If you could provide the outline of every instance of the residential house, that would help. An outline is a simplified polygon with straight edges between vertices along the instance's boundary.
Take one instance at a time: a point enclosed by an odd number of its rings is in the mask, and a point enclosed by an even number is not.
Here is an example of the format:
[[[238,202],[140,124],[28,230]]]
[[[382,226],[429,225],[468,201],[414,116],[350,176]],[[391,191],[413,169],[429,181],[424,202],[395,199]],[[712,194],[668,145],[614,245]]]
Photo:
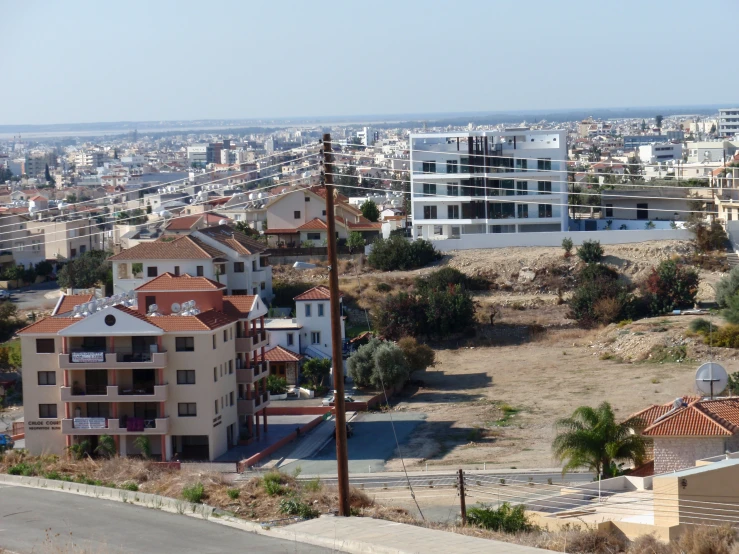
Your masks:
[[[312,357],[332,358],[332,342],[330,308],[329,302],[330,298],[329,288],[320,284],[295,297],[296,307],[296,322],[299,327],[300,337],[300,353]],[[345,336],[344,316],[341,316],[341,338],[343,343]],[[344,295],[340,294],[340,303]]]

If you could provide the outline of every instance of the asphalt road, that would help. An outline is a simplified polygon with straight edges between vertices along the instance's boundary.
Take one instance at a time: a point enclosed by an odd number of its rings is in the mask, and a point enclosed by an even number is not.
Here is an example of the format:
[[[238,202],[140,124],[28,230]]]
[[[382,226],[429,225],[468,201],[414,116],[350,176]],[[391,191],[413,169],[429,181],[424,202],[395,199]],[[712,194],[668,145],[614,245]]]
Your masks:
[[[10,301],[17,305],[18,310],[22,311],[31,310],[52,310],[60,298],[58,294],[52,298],[47,298],[46,295],[53,291],[58,291],[59,287],[55,281],[50,281],[44,283],[36,284],[29,288],[24,287],[23,289],[11,290],[11,294]]]
[[[335,551],[309,545],[262,536],[191,517],[110,501],[96,499],[67,493],[21,487],[0,485],[0,547],[17,553],[44,552],[74,552],[131,553],[154,552],[162,554],[180,554],[184,552],[213,553],[249,551],[263,553],[319,553]]]

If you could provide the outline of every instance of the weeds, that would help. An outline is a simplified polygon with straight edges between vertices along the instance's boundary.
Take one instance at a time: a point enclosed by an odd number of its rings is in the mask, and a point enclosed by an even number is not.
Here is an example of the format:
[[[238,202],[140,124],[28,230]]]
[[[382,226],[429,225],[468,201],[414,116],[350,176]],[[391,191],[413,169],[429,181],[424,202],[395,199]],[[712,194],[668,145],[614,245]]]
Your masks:
[[[312,507],[296,498],[292,497],[293,498],[284,498],[279,501],[279,508],[280,512],[287,515],[296,515],[304,519],[312,519],[317,517],[321,514]]]
[[[233,488],[227,490],[228,497],[233,500],[237,500],[239,498],[240,494],[240,493],[239,489]]]
[[[486,529],[508,533],[518,533],[527,531],[531,531],[534,527],[528,519],[525,513],[525,508],[522,504],[512,507],[509,503],[505,502],[498,508],[493,508],[483,504],[479,507],[475,507],[468,510],[467,517],[470,524]]]
[[[201,502],[205,496],[205,492],[203,484],[199,482],[195,484],[182,489],[182,497],[189,502],[196,504]]]

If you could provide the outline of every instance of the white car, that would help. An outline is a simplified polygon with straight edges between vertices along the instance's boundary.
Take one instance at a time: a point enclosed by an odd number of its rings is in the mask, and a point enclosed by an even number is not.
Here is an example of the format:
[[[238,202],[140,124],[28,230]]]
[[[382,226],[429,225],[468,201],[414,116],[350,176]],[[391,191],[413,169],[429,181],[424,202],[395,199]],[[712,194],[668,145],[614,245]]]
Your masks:
[[[10,294],[7,290],[1,289],[0,290],[0,300],[9,300],[10,298]]]
[[[335,401],[335,396],[333,395],[328,397],[327,397],[322,400],[322,406],[330,406],[334,405]],[[353,402],[353,398],[345,395],[345,403],[348,402]]]

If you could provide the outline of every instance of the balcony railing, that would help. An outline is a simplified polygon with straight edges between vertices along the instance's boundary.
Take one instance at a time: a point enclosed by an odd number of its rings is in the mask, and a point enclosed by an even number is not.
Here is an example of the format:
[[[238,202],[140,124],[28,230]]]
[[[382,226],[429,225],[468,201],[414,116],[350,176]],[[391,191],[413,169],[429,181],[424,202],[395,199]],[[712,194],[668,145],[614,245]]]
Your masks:
[[[127,386],[118,386],[114,385],[102,386],[84,386],[74,385],[71,387],[61,387],[61,400],[64,402],[136,402],[140,401],[149,402],[163,402],[168,400],[168,386],[166,383],[161,385]]]
[[[138,368],[161,368],[167,366],[167,352],[135,352],[130,350],[100,351],[88,351],[72,349],[69,353],[59,354],[59,368],[64,369],[120,369],[133,367]]]
[[[164,417],[151,419],[147,418],[91,418],[62,419],[62,434],[67,435],[95,435],[108,434],[113,435],[136,434],[152,434],[156,435],[167,434],[169,430],[169,417]]]

